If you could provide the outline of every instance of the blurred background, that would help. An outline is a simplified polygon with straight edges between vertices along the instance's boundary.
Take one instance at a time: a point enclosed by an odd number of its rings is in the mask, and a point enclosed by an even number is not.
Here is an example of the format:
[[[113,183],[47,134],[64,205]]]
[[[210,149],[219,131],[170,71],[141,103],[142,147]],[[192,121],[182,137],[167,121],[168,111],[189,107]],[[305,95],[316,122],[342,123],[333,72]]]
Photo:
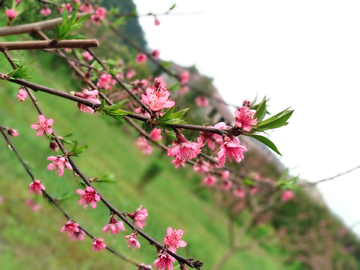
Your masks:
[[[191,85],[197,86],[184,94],[174,79],[150,61],[138,66],[134,61],[137,51],[105,25],[97,27],[89,19],[81,30],[89,38],[98,38],[101,45],[93,51],[104,59],[123,60],[125,72],[132,68],[137,71],[133,80],[162,76],[169,86],[175,85],[172,94],[179,110],[189,106],[188,123],[212,125],[220,121],[231,122],[232,112],[246,100],[269,98],[271,115],[291,106],[295,111],[288,126],[268,134],[283,155],[279,156],[258,143],[239,137],[250,148],[243,162],[229,165],[245,174],[260,176],[276,183],[289,167],[289,177],[300,175],[299,183],[306,186],[289,201],[281,202],[281,194],[270,194],[260,191],[240,199],[224,191],[204,186],[202,177],[190,167],[175,169],[170,159],[157,148],[149,157],[134,146],[138,135],[131,127],[99,114],[92,115],[81,113],[73,102],[56,98],[38,92],[36,96],[47,117],[55,120],[54,128],[59,135],[73,134],[72,138],[90,146],[76,161],[88,177],[114,175],[115,184],[97,184],[97,188],[121,211],[133,212],[143,204],[150,214],[144,231],[162,242],[167,228],[183,229],[187,247],[177,251],[180,255],[202,260],[206,269],[360,269],[360,244],[358,240],[360,215],[357,208],[360,198],[357,194],[360,172],[356,170],[339,178],[310,187],[306,183],[330,177],[359,165],[358,120],[357,98],[359,86],[357,75],[359,71],[358,1],[304,1],[297,3],[285,1],[222,1],[177,1],[175,8],[169,11],[174,3],[169,1],[103,0],[90,3],[107,8],[107,19],[112,20],[117,28],[146,52],[159,49],[161,64],[178,73],[189,72]],[[137,269],[106,252],[91,252],[91,239],[72,243],[69,236],[59,232],[67,220],[40,196],[28,193],[29,177],[3,141],[0,153],[0,258],[4,269],[99,269]],[[156,255],[152,246],[140,239],[141,248],[135,251],[128,249],[124,236],[131,233],[129,229],[117,236],[105,235],[101,231],[109,218],[108,210],[100,203],[96,209],[84,209],[77,204],[77,178],[68,170],[61,179],[54,172],[46,170],[48,156],[53,155],[45,138],[36,137],[29,125],[37,122],[37,114],[29,99],[21,103],[16,99],[17,86],[1,81],[0,124],[16,129],[20,136],[11,139],[36,176],[79,224],[119,252],[136,261],[152,264]],[[31,81],[64,91],[79,91],[84,85],[60,57],[40,51],[11,52],[12,57],[26,64],[35,59]],[[30,8],[12,23],[22,24],[45,19],[39,12],[44,5],[36,1],[23,0]],[[1,37],[0,41],[30,40],[38,36],[25,34],[17,36]],[[12,69],[2,54],[0,58],[2,73]],[[210,103],[204,107],[198,106],[195,99],[201,96],[206,97]],[[267,205],[272,207],[254,216],[254,203],[261,208]],[[186,138],[195,139],[198,133],[185,132]],[[49,18],[59,17],[57,10],[53,8]],[[229,253],[235,244],[244,248]],[[1,8],[9,7],[12,1],[4,1]],[[2,16],[1,26],[6,26],[6,18]],[[55,33],[51,30],[45,33],[51,38]],[[170,139],[164,136],[163,143],[170,144]],[[81,58],[81,52],[68,53]],[[226,254],[231,254],[220,266]]]

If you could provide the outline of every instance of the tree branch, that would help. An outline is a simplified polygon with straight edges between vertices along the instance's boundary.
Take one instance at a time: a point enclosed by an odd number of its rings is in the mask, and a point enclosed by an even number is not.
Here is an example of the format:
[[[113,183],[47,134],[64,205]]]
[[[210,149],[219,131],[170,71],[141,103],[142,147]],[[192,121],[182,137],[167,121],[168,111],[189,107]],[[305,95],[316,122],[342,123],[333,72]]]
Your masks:
[[[28,50],[35,49],[58,48],[81,48],[96,47],[100,46],[98,40],[94,39],[90,39],[86,40],[68,40],[54,41],[56,40],[48,41],[32,41],[10,42],[0,42],[0,49],[1,51],[6,50]]]

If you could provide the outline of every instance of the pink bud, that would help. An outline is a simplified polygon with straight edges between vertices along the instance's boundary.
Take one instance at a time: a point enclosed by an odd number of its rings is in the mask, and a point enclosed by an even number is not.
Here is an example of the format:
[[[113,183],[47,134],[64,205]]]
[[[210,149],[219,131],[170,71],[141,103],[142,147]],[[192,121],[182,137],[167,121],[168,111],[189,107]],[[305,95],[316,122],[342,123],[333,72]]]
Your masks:
[[[14,129],[8,129],[8,134],[13,137],[14,137],[18,136],[18,132]]]
[[[154,22],[156,26],[160,25],[160,21],[158,20],[156,16],[155,17],[155,22]]]
[[[5,11],[5,15],[8,17],[10,22],[18,15],[18,12],[16,10],[12,9],[8,9]]]
[[[53,151],[58,151],[58,144],[57,143],[52,141],[51,143],[50,141],[50,149]]]
[[[18,91],[17,98],[20,102],[23,102],[27,97],[27,93],[24,89],[23,87],[20,87]]]
[[[51,9],[49,8],[45,5],[44,6],[40,11],[40,14],[44,16],[49,16],[51,13]]]

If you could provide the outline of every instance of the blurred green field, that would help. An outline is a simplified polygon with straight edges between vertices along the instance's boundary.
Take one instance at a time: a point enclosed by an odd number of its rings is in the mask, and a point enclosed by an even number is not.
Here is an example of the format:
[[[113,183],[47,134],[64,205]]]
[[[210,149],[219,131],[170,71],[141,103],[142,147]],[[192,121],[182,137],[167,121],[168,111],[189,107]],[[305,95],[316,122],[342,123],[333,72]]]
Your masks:
[[[106,174],[114,174],[115,184],[95,184],[101,193],[122,212],[133,212],[141,205],[145,205],[149,215],[144,231],[161,242],[168,227],[185,230],[183,238],[189,245],[177,251],[180,255],[204,261],[203,269],[211,269],[227,250],[229,241],[227,234],[227,216],[214,206],[212,192],[201,185],[201,179],[190,167],[176,170],[167,156],[157,150],[149,157],[145,156],[135,147],[136,133],[126,124],[120,127],[117,122],[102,115],[79,112],[75,103],[43,93],[34,93],[47,118],[54,118],[53,128],[59,136],[73,133],[72,139],[89,145],[88,149],[78,157],[73,158],[81,170],[90,178]],[[0,194],[6,199],[0,206],[0,255],[1,269],[136,269],[136,267],[123,261],[106,251],[99,253],[91,250],[92,242],[88,237],[82,242],[72,242],[67,234],[60,232],[61,227],[67,222],[66,218],[43,198],[35,194],[29,194],[28,186],[31,180],[12,152],[7,147],[4,139],[0,139]],[[102,233],[102,228],[109,220],[109,210],[99,202],[96,209],[85,209],[76,202],[80,199],[75,192],[79,187],[75,178],[68,169],[60,179],[53,171],[48,171],[46,167],[49,162],[45,158],[55,154],[49,148],[49,141],[43,136],[38,138],[29,126],[37,121],[37,113],[29,98],[21,103],[16,99],[17,85],[0,81],[0,125],[17,129],[19,136],[11,140],[30,167],[36,178],[42,181],[51,196],[60,197],[67,193],[75,194],[73,198],[60,204],[74,220],[98,238],[104,238],[105,243],[120,253],[140,263],[152,264],[156,257],[156,250],[140,237],[141,248],[135,251],[128,249],[124,236],[132,232],[128,229],[117,236]],[[65,91],[78,91],[79,83],[72,78],[69,70],[62,61],[42,52],[11,52],[13,58],[20,59],[23,64],[35,59],[31,81]],[[285,253],[275,243],[270,246],[257,248],[237,254],[229,260],[223,269],[301,269],[300,265],[284,265]],[[160,164],[162,170],[141,192],[136,188],[142,176],[154,163]],[[32,199],[41,205],[40,211],[33,213],[25,203],[26,199]],[[12,69],[2,54],[0,60],[1,72],[7,72]]]

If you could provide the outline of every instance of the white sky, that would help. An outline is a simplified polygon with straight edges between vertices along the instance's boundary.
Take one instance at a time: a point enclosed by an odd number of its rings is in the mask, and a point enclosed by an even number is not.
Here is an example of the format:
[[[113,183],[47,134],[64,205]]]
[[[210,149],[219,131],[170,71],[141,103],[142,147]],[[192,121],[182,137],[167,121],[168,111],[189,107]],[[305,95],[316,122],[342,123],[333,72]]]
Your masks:
[[[270,113],[276,113],[290,106],[295,110],[288,127],[282,128],[272,134],[271,138],[283,155],[282,162],[292,169],[291,174],[301,174],[302,179],[314,181],[326,178],[360,165],[359,123],[360,69],[360,1],[302,0],[303,1],[277,0],[231,1],[177,0],[174,13],[204,12],[198,15],[178,16],[162,16],[158,18],[161,22],[160,26],[155,26],[153,17],[142,17],[140,21],[150,48],[160,50],[162,59],[171,60],[183,66],[195,65],[201,73],[214,78],[215,85],[227,102],[240,105],[245,98],[252,99],[257,95],[270,97]],[[318,185],[323,197],[331,209],[349,226],[360,220],[360,169],[335,180]],[[135,0],[139,14],[164,12],[175,2],[167,0]],[[355,231],[360,235],[360,226],[356,226]]]

